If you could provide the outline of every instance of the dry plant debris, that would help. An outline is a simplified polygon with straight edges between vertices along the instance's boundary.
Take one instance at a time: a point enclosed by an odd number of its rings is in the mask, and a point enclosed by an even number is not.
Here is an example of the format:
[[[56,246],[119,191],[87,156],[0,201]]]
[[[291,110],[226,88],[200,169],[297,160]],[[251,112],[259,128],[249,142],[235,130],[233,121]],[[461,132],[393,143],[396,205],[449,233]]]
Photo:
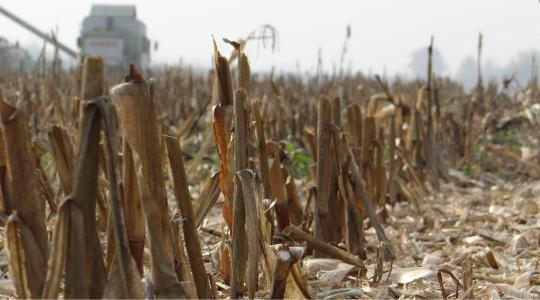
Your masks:
[[[215,70],[210,76],[199,75],[186,68],[167,68],[148,79],[133,64],[119,83],[115,76],[106,77],[102,59],[88,56],[78,70],[66,72],[57,68],[37,74],[5,76],[0,83],[0,209],[3,232],[0,247],[0,294],[7,298],[260,298],[459,298],[503,299],[540,297],[540,156],[539,147],[540,95],[536,74],[528,85],[517,91],[491,84],[484,87],[480,73],[477,87],[470,94],[449,79],[433,76],[431,69],[432,40],[427,50],[429,56],[427,81],[389,83],[381,77],[318,74],[313,78],[251,74],[245,43],[255,37],[251,36],[242,41],[223,40],[232,51],[227,60],[214,40]]]

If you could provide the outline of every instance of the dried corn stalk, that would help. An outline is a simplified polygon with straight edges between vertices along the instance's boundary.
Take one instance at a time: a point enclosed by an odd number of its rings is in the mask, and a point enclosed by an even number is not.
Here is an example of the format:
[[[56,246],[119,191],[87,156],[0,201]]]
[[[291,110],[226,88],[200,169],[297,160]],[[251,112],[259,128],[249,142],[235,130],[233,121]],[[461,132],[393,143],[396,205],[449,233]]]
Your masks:
[[[233,194],[232,185],[232,176],[229,169],[230,165],[228,151],[232,118],[233,92],[231,75],[228,60],[220,54],[214,40],[214,51],[219,97],[219,103],[213,109],[213,129],[215,141],[220,160],[220,166],[221,170],[220,177],[220,187],[224,197],[223,217],[231,229],[233,222],[232,203]]]
[[[254,174],[252,171],[244,169],[237,172],[236,175],[236,184],[239,190],[239,196],[243,202],[245,213],[245,223],[247,252],[246,278],[249,298],[253,299],[257,290],[258,276],[259,241],[259,227],[250,225],[251,224],[256,224],[259,222],[259,218],[257,210],[257,203],[255,193],[255,187]]]
[[[173,182],[173,185],[178,206],[182,215],[182,227],[188,256],[193,277],[197,291],[198,297],[202,299],[208,298],[209,287],[203,260],[199,238],[195,222],[191,196],[189,192],[181,148],[179,143],[174,137],[166,136],[165,141]]]
[[[243,262],[247,260],[248,250],[248,246],[245,242],[246,233],[245,222],[246,214],[244,201],[242,191],[238,184],[234,184],[232,240],[232,258],[231,297],[235,298],[239,297],[242,293],[246,266]],[[249,107],[246,92],[243,88],[236,91],[235,95],[234,112],[234,127],[235,131],[234,140],[234,145],[235,155],[234,159],[236,172],[244,169],[248,167],[248,136],[249,124],[248,126],[249,116],[248,111]]]
[[[314,211],[314,234],[316,238],[325,241],[330,240],[329,232],[332,225],[329,213],[330,188],[331,158],[331,146],[330,109],[330,104],[327,98],[321,97],[318,102],[317,147],[317,189],[316,200],[313,205]],[[316,256],[319,254],[316,252]]]
[[[117,110],[122,130],[134,153],[138,156],[141,166],[141,178],[138,178],[149,237],[149,243],[151,252],[153,281],[155,286],[155,292],[158,297],[184,297],[185,293],[174,272],[173,251],[171,239],[171,232],[164,179],[162,171],[162,144],[157,116],[150,84],[145,81],[135,67],[131,65],[129,74],[126,78],[126,82],[113,87],[111,91],[112,100]]]
[[[4,205],[9,215],[16,210],[18,215],[13,217],[13,225],[8,232],[7,244],[10,251],[10,272],[14,272],[15,283],[19,295],[25,295],[32,298],[39,298],[43,289],[46,270],[46,264],[48,252],[47,231],[45,220],[45,202],[39,192],[36,172],[36,166],[30,142],[30,134],[26,114],[3,100],[0,93],[0,115],[7,170],[6,194],[4,198]]]
[[[99,144],[101,125],[98,109],[90,103],[91,99],[103,95],[103,75],[104,70],[103,62],[98,58],[87,58],[84,63],[81,96],[83,100],[79,113],[79,147],[77,151],[77,159],[75,166],[72,191],[68,199],[72,199],[80,208],[83,215],[84,243],[80,245],[73,245],[74,236],[70,236],[67,252],[66,271],[66,298],[80,297],[101,298],[105,287],[105,268],[102,251],[99,241],[96,219],[96,200],[98,196],[97,182],[98,174]],[[80,263],[85,264],[86,274],[77,274]],[[85,247],[84,263],[78,256],[81,247]]]

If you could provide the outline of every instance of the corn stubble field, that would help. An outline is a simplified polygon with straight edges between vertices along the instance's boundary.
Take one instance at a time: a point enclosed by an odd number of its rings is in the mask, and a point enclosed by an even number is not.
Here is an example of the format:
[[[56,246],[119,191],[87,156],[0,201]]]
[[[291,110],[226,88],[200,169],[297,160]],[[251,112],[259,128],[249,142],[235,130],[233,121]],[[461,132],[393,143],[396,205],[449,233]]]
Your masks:
[[[178,67],[155,73],[151,81],[132,65],[123,80],[106,75],[102,60],[88,56],[77,70],[66,72],[54,66],[26,76],[6,76],[0,84],[0,174],[2,226],[0,295],[11,298],[459,298],[531,298],[540,296],[539,254],[539,148],[540,94],[535,73],[528,85],[517,88],[480,83],[470,94],[449,79],[432,76],[430,58],[426,81],[396,81],[392,84],[379,77],[321,75],[314,77],[251,75],[244,42],[221,46],[232,55],[224,57],[214,42],[215,72],[205,77]]]

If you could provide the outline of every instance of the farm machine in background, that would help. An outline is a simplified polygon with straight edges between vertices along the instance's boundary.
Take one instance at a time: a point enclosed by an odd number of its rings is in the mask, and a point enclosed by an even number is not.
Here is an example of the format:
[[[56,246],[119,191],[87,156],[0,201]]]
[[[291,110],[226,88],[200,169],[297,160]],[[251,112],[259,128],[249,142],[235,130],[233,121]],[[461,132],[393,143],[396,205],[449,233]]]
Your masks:
[[[83,53],[90,55],[101,56],[108,67],[115,69],[121,68],[126,69],[129,64],[132,63],[143,69],[147,68],[150,57],[150,42],[146,36],[146,25],[136,18],[136,7],[129,5],[93,5],[91,9],[90,15],[83,20],[81,34],[78,40],[78,45]]]
[[[135,6],[129,5],[93,5],[90,14],[83,21],[80,35],[77,41],[80,51],[76,51],[62,43],[52,36],[45,33],[19,17],[0,6],[0,13],[44,40],[72,58],[76,59],[81,55],[101,56],[109,70],[115,70],[126,69],[131,62],[144,69],[148,67],[150,56],[150,42],[146,36],[146,25],[136,18],[136,10]]]

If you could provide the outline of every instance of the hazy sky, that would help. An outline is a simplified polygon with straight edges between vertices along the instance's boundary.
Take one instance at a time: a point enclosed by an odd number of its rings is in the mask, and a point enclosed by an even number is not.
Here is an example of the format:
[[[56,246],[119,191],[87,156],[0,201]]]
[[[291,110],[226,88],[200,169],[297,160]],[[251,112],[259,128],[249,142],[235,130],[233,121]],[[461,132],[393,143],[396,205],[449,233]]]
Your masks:
[[[152,62],[173,64],[182,59],[184,63],[205,67],[210,66],[212,52],[211,35],[233,39],[246,36],[251,30],[265,23],[274,25],[280,34],[278,48],[275,53],[257,48],[255,42],[246,49],[254,70],[269,71],[273,65],[279,70],[295,71],[298,64],[302,70],[315,70],[319,48],[321,48],[325,69],[331,69],[333,63],[338,64],[347,24],[353,29],[346,62],[352,62],[352,69],[382,73],[406,72],[411,52],[428,44],[431,33],[435,35],[435,42],[449,66],[450,72],[455,73],[465,55],[475,55],[478,31],[482,31],[484,35],[484,57],[500,64],[508,63],[518,52],[540,48],[540,2],[536,0],[417,0],[298,1],[285,0],[261,1],[214,1],[204,0],[174,1],[122,1],[55,0],[39,1],[17,0],[0,0],[0,5],[46,31],[58,27],[61,41],[74,48],[83,18],[90,13],[91,3],[108,4],[136,4],[139,18],[147,25],[149,39],[159,42],[159,49],[152,53]],[[0,14],[0,35],[24,45],[41,46],[41,41]],[[221,48],[226,54],[231,47],[221,44]]]

